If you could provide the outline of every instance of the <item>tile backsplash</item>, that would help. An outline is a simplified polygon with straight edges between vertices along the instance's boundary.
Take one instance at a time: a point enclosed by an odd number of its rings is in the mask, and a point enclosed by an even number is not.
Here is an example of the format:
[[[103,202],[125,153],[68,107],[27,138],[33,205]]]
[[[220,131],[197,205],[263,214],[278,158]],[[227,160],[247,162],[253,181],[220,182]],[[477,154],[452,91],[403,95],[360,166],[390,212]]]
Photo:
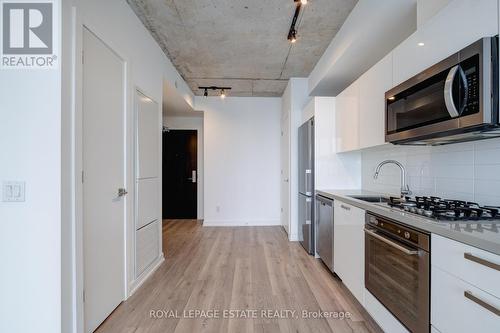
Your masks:
[[[413,195],[430,195],[476,202],[483,205],[491,205],[500,206],[500,138],[487,140],[433,147],[396,146],[390,145],[362,151],[362,188],[368,190],[399,195],[400,187],[400,169],[393,165],[384,165],[377,180],[373,178],[376,167],[382,160],[393,159],[402,163],[407,169],[407,180]]]

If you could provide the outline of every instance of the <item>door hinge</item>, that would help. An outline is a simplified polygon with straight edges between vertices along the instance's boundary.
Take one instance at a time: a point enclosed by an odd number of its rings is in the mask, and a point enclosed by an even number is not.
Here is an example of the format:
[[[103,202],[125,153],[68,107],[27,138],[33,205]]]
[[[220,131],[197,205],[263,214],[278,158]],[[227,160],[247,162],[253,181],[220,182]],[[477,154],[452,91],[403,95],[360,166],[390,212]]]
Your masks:
[[[81,176],[81,182],[84,183],[84,172],[82,169]]]
[[[86,300],[86,293],[84,289],[82,295],[83,293],[83,301],[85,304]]]
[[[82,51],[81,58],[82,64],[84,64],[84,51]]]

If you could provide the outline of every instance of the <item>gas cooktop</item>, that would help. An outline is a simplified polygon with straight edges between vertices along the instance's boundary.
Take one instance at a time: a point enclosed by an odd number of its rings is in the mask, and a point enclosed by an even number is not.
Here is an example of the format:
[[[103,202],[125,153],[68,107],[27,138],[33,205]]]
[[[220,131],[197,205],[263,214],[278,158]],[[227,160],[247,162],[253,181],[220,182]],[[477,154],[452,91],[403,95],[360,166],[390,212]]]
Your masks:
[[[440,221],[483,222],[487,222],[500,221],[500,207],[488,206],[481,206],[477,203],[457,200],[444,199],[437,197],[418,196],[413,198],[409,197],[403,199],[393,197],[385,204],[391,207]]]

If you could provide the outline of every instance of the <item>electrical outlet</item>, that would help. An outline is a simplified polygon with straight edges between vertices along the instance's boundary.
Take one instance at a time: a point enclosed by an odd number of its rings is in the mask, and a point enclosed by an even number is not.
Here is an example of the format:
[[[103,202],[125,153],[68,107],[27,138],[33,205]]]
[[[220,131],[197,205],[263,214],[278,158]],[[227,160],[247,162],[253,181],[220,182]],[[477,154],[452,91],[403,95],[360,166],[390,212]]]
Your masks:
[[[3,187],[2,185],[3,191],[3,201],[6,202],[24,202],[25,200],[25,182],[13,181],[6,181],[8,182],[3,182]]]

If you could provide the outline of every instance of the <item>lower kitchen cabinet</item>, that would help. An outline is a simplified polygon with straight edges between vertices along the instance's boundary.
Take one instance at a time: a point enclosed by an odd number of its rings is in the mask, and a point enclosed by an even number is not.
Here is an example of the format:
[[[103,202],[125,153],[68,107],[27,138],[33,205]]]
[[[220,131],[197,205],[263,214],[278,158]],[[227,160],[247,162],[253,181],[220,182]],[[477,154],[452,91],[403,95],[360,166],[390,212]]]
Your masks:
[[[334,271],[342,280],[345,285],[362,305],[364,301],[364,239],[365,211],[336,199],[334,202]]]
[[[500,279],[500,256],[456,241],[433,234],[431,241],[432,250],[431,261],[431,325],[441,333],[480,332],[500,332],[500,290],[498,286]]]
[[[442,332],[438,332],[440,331],[438,330],[433,326],[431,324],[431,333],[440,333]]]
[[[494,313],[494,307],[500,312],[500,299],[448,273],[434,266],[432,270],[431,284],[432,288],[431,295],[431,319],[432,325],[442,333],[476,332],[487,333],[500,332],[500,317],[498,313]]]

